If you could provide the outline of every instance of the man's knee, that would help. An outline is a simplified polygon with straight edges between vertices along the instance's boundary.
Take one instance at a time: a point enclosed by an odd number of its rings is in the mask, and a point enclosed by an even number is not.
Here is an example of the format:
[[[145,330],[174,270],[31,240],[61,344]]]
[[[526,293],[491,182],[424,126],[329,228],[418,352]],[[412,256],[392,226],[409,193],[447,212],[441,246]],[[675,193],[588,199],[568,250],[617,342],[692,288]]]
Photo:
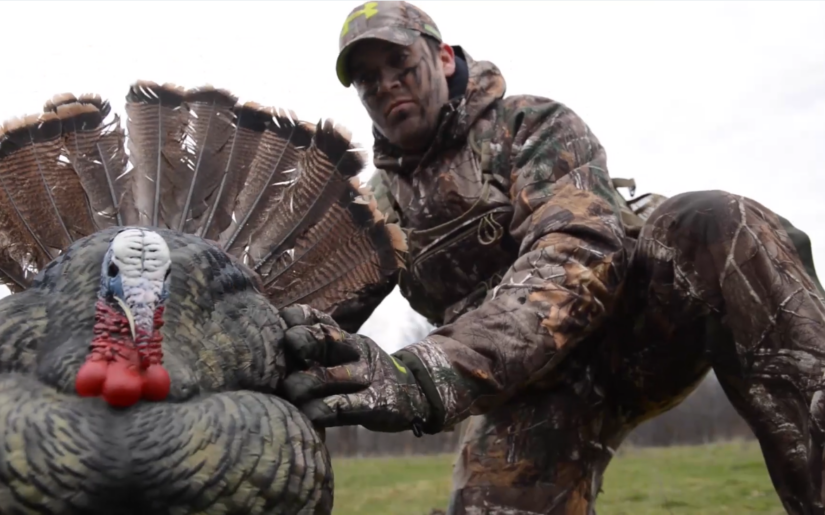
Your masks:
[[[745,213],[745,199],[720,190],[706,190],[682,193],[674,196],[665,201],[651,214],[643,234],[659,240],[665,239],[674,244],[679,240],[686,238],[693,243],[712,241],[717,241],[731,235],[730,229],[740,224]]]
[[[661,204],[651,215],[642,231],[643,240],[657,242],[671,249],[677,249],[683,258],[695,259],[700,249],[719,248],[729,249],[737,235],[763,244],[770,241],[790,252],[795,254],[819,291],[823,291],[814,268],[810,239],[807,235],[778,214],[755,200],[720,190],[707,190],[683,193],[670,198]]]
[[[650,216],[648,224],[657,228],[656,232],[661,235],[661,231],[689,233],[695,238],[699,236],[708,241],[715,241],[734,236],[736,229],[747,225],[751,230],[760,225],[770,230],[772,237],[778,238],[784,244],[794,247],[807,267],[812,267],[811,242],[807,235],[778,214],[755,200],[720,190],[707,190],[682,193],[670,198],[661,204]],[[811,269],[809,273],[815,274]]]
[[[706,190],[681,193],[667,199],[650,215],[650,221],[656,221],[663,217],[676,221],[679,220],[692,219],[696,214],[725,212],[735,197],[729,193],[721,190]]]

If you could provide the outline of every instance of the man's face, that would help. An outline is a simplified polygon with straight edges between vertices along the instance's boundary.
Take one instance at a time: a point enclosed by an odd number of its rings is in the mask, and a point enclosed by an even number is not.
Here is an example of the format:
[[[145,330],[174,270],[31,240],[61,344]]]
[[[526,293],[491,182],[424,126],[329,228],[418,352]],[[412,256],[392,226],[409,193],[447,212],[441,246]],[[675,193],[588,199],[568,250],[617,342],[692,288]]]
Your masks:
[[[409,48],[378,40],[367,40],[359,42],[349,55],[349,72],[354,86],[363,104],[376,127],[391,143],[409,151],[421,150],[429,145],[436,129],[440,109],[449,100],[447,78],[452,75],[455,69],[454,53],[448,45],[441,45],[440,50],[434,53],[422,36]]]

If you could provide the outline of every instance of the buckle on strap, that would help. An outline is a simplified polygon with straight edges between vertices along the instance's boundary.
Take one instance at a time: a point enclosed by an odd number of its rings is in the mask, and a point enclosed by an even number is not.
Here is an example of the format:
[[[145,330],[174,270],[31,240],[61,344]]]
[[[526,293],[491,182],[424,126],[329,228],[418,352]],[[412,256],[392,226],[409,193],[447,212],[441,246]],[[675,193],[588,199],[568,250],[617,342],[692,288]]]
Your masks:
[[[412,423],[412,430],[414,435],[418,438],[422,437],[423,433],[422,424],[424,423],[420,417],[414,417]]]
[[[481,245],[488,246],[494,244],[501,238],[504,233],[504,229],[501,225],[495,218],[493,213],[487,213],[481,220],[478,226],[477,233],[478,240]]]
[[[636,184],[634,179],[614,178],[612,180],[613,187],[616,189],[622,188],[626,188],[629,190],[629,194],[632,199],[635,195],[636,191]]]

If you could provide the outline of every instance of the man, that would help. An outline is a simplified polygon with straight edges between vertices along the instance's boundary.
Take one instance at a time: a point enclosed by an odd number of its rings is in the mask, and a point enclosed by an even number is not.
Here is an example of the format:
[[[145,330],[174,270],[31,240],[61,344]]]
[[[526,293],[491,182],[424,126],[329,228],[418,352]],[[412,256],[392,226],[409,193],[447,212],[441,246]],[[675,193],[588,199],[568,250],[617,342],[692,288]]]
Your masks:
[[[611,452],[637,423],[680,402],[713,366],[728,395],[760,438],[776,489],[790,513],[821,513],[819,482],[813,474],[808,405],[820,386],[825,338],[825,311],[804,235],[753,200],[715,191],[683,194],[664,201],[645,220],[635,215],[616,190],[607,170],[605,150],[584,122],[568,106],[540,96],[505,96],[505,81],[495,64],[475,60],[460,47],[446,45],[433,19],[406,2],[368,2],[351,11],[340,34],[337,73],[342,85],[353,86],[374,124],[375,192],[385,214],[408,232],[409,260],[397,281],[412,307],[438,327],[430,336],[389,356],[367,337],[346,332],[326,317],[303,306],[285,310],[288,349],[304,368],[285,379],[286,394],[320,427],[357,424],[373,430],[437,434],[474,415],[456,471],[450,511],[461,513],[589,513]]]

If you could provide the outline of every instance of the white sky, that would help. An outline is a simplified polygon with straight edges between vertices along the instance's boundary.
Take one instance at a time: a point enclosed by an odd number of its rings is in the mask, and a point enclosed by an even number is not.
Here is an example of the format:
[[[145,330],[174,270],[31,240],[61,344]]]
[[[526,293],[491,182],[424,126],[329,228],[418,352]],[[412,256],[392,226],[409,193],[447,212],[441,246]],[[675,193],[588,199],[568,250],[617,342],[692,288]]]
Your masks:
[[[461,45],[476,60],[491,60],[503,70],[510,94],[536,94],[562,101],[581,115],[606,147],[611,176],[636,178],[638,193],[655,192],[670,195],[689,190],[721,189],[750,196],[783,215],[811,236],[817,269],[825,272],[825,208],[821,205],[825,184],[825,2],[771,2],[480,2],[418,2],[435,20],[448,43]],[[6,43],[0,70],[0,120],[40,110],[42,103],[57,92],[96,92],[110,99],[115,109],[121,109],[128,86],[136,79],[178,83],[187,87],[209,83],[264,104],[288,107],[309,121],[328,116],[351,129],[357,142],[371,147],[370,122],[353,91],[341,87],[334,74],[338,35],[344,19],[357,2],[205,2],[60,2],[0,3],[0,33]],[[395,291],[362,329],[386,349],[393,350],[421,335],[406,303]]]

